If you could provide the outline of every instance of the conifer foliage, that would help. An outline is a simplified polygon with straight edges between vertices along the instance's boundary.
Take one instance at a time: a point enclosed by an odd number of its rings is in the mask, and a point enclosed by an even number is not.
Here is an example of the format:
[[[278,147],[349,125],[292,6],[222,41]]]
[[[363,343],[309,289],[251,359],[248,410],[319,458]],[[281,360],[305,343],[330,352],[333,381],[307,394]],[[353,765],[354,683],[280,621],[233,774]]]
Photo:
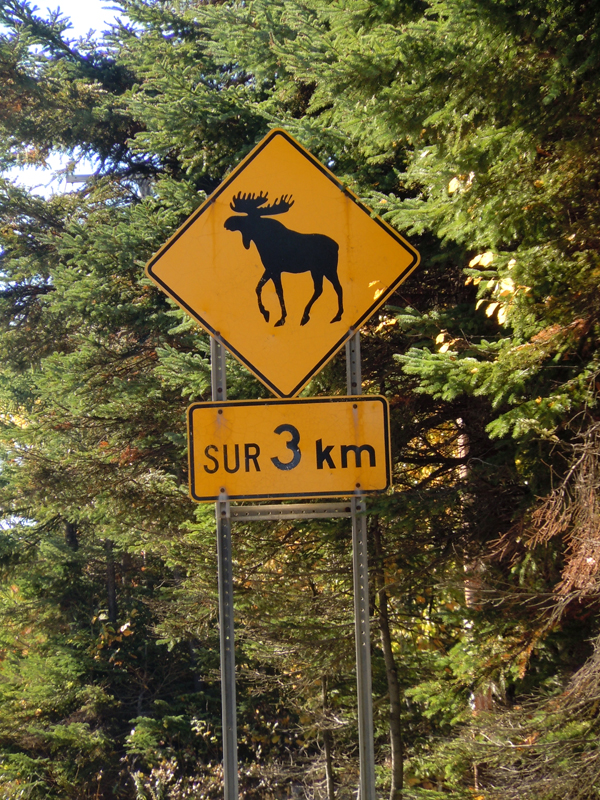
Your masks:
[[[186,404],[210,398],[208,338],[144,278],[144,263],[271,127],[285,127],[421,251],[422,264],[363,333],[363,391],[387,395],[392,411],[394,485],[386,495],[371,499],[369,527],[378,792],[392,800],[592,798],[600,797],[597,702],[599,680],[597,602],[600,583],[598,373],[600,12],[593,3],[556,0],[255,0],[249,2],[118,0],[126,19],[98,38],[74,40],[63,16],[42,13],[26,0],[0,0],[0,166],[43,165],[51,153],[95,159],[95,175],[75,191],[40,194],[0,178],[0,795],[9,799],[177,800],[221,797],[215,534],[211,507],[193,506],[187,495]],[[246,798],[350,798],[358,782],[349,530],[344,521],[239,525],[234,530],[241,795]],[[232,359],[227,366],[230,398],[259,398],[267,392]],[[307,387],[310,394],[344,394],[344,363],[338,357]]]

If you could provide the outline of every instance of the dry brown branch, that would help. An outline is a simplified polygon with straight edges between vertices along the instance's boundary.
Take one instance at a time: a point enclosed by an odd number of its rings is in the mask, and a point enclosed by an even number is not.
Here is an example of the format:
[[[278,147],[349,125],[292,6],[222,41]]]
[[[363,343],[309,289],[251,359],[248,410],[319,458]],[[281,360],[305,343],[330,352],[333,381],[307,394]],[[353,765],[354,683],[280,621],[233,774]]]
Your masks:
[[[596,593],[600,587],[600,504],[598,498],[600,487],[600,423],[595,423],[587,428],[572,445],[573,459],[570,467],[560,484],[537,508],[532,517],[532,531],[528,546],[542,545],[559,536],[567,542],[566,562],[560,583],[556,588],[559,595],[566,596],[575,593],[580,596]]]

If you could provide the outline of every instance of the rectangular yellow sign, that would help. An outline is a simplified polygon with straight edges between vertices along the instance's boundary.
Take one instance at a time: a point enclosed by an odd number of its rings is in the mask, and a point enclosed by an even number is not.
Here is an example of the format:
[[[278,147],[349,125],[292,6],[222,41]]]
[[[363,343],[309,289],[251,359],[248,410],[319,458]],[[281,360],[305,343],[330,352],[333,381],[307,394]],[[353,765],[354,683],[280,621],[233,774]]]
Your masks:
[[[188,408],[188,431],[191,498],[199,502],[215,501],[224,492],[232,500],[349,496],[357,490],[367,493],[385,490],[389,486],[391,471],[388,404],[383,396],[344,397],[196,403]]]

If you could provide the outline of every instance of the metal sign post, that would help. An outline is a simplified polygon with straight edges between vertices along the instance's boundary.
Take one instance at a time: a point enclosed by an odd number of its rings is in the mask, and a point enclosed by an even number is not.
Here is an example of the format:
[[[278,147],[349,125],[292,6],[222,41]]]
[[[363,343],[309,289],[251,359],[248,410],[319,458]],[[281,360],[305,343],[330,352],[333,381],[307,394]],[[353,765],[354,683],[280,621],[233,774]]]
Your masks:
[[[235,650],[232,557],[230,504],[226,493],[222,491],[216,504],[219,609],[221,674],[224,790],[224,800],[238,800],[237,726],[236,707]],[[226,400],[225,350],[215,338],[211,337],[211,380],[213,401],[217,400],[222,401]]]
[[[301,504],[281,506],[253,506],[231,507],[227,493],[223,489],[216,504],[221,665],[224,789],[224,800],[238,800],[238,777],[233,588],[231,530],[231,518],[260,519],[282,519],[352,517],[354,601],[360,770],[360,800],[376,800],[371,661],[366,507],[362,486],[357,483],[350,503]],[[226,401],[225,350],[217,339],[211,337],[211,380],[213,401]],[[348,396],[362,394],[360,352],[360,335],[357,331],[346,344]]]
[[[376,800],[372,688],[368,564],[366,507],[361,487],[357,485],[355,494],[351,501],[352,515],[353,567],[356,654],[360,773],[360,800]],[[347,374],[347,391],[349,395],[358,395],[362,393],[360,350],[360,335],[358,331],[346,344]]]

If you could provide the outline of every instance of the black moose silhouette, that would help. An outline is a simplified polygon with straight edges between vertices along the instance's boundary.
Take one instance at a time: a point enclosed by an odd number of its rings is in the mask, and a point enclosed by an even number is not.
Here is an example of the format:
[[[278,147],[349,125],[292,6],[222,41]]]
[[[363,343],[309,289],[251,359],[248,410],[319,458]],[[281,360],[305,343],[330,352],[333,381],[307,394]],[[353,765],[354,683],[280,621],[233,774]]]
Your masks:
[[[314,292],[305,309],[300,324],[305,325],[309,321],[311,308],[323,291],[324,277],[331,282],[338,298],[338,310],[331,323],[340,321],[343,313],[343,293],[337,273],[338,255],[339,246],[334,240],[324,234],[305,234],[288,229],[281,222],[268,218],[288,211],[294,203],[291,196],[283,195],[270,205],[265,206],[269,194],[243,194],[239,192],[230,204],[231,210],[246,216],[230,216],[223,225],[228,230],[241,232],[244,247],[248,250],[253,240],[258,251],[265,271],[256,287],[259,309],[268,323],[270,315],[262,302],[262,288],[270,279],[273,283],[281,306],[281,318],[275,323],[276,327],[283,325],[287,316],[281,279],[282,272],[297,274],[310,271],[314,286]]]

